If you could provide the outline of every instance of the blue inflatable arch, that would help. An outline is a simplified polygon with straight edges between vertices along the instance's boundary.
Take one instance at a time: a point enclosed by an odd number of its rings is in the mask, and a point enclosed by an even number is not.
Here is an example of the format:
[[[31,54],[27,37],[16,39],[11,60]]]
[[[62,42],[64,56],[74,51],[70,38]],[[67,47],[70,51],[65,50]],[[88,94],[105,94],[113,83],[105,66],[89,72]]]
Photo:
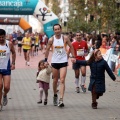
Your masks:
[[[43,25],[44,31],[49,38],[54,34],[53,29],[53,25],[58,23],[58,17],[51,11],[50,10],[41,0],[4,0],[0,1],[0,14],[15,15],[34,15]]]

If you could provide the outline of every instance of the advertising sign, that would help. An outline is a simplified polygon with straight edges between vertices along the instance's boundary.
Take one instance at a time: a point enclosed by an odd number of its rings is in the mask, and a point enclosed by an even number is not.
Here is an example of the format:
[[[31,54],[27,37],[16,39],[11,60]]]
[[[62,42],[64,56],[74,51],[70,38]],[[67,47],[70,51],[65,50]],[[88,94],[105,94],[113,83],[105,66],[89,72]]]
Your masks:
[[[44,31],[48,37],[49,38],[54,34],[53,29],[53,25],[58,23],[58,18],[44,3],[40,0],[4,0],[0,1],[0,14],[15,15],[34,15],[34,17],[36,17],[43,25]],[[11,24],[13,24],[12,21]]]

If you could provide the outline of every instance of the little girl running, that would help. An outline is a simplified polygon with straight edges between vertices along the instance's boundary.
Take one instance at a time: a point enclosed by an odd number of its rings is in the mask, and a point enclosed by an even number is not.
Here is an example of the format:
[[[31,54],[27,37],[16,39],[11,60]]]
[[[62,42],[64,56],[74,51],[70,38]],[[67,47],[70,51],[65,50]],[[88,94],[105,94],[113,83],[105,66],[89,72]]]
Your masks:
[[[96,100],[97,99],[105,93],[105,70],[106,70],[108,74],[114,82],[116,79],[116,77],[115,76],[109,67],[107,63],[102,57],[100,50],[96,49],[98,50],[95,50],[88,61],[84,61],[76,60],[76,64],[77,62],[78,64],[87,66],[88,64],[90,67],[91,74],[90,77],[90,81],[88,90],[91,91],[92,99],[92,103],[91,105],[93,109],[97,109],[97,106],[98,104]]]
[[[39,104],[43,103],[42,102],[43,92],[43,90],[45,94],[44,105],[47,105],[48,93],[49,85],[50,81],[50,77],[52,70],[50,65],[48,64],[44,64],[44,60],[42,60],[38,63],[38,67],[37,78],[36,77],[37,81],[35,82],[39,83],[40,97],[40,101],[36,102]]]

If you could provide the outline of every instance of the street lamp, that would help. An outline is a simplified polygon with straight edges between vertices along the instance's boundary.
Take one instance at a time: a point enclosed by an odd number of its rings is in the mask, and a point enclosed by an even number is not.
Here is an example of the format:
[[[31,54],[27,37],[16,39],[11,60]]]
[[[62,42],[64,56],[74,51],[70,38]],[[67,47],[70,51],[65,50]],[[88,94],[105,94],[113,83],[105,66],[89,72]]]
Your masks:
[[[88,12],[87,14],[88,10],[88,7],[87,6],[84,8],[85,12],[85,20],[88,24]]]

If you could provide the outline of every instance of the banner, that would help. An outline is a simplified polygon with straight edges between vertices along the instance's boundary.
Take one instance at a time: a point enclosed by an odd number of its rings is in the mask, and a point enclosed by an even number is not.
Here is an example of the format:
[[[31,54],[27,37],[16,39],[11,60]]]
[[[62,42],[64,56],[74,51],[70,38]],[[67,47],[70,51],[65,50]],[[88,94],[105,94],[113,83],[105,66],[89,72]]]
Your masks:
[[[54,34],[53,29],[53,25],[58,23],[58,18],[45,4],[41,1],[39,1],[36,7],[33,15],[43,24],[44,30],[44,31],[48,37],[49,38]]]
[[[0,24],[5,25],[18,25],[20,20],[20,18],[10,18],[4,17],[0,17]]]
[[[35,9],[38,2],[38,0],[1,0],[0,3],[0,14],[5,14],[9,15],[7,14],[18,15],[32,15],[33,14]]]
[[[26,22],[24,18],[16,17],[0,17],[0,24],[5,25],[18,25],[25,31],[31,29],[31,27],[27,21]]]
[[[59,21],[58,22],[58,18],[44,3],[40,0],[4,0],[0,1],[0,14],[15,15],[34,15],[43,25],[44,31],[48,37],[49,38],[54,34],[53,27],[53,25],[58,23]]]

